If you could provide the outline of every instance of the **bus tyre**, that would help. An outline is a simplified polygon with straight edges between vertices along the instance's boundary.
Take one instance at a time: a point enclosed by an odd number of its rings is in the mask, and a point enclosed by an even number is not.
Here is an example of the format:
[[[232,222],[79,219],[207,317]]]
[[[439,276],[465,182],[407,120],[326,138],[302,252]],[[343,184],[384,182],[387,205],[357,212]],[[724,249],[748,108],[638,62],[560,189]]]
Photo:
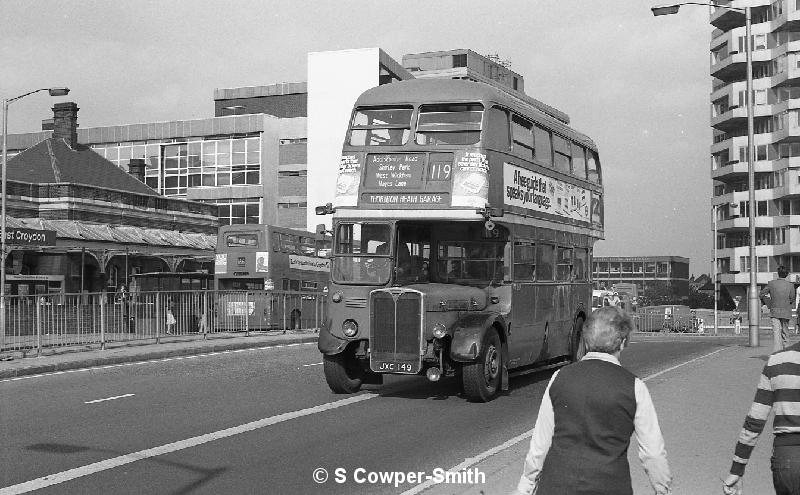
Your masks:
[[[584,341],[582,337],[583,327],[585,319],[581,316],[579,316],[575,319],[570,341],[570,361],[574,363],[579,361],[586,353]]]
[[[464,393],[469,400],[475,402],[487,402],[496,396],[500,388],[503,362],[501,343],[499,336],[495,328],[490,328],[484,335],[480,354],[475,362],[466,363],[462,364],[462,382]]]
[[[334,355],[323,355],[325,379],[329,387],[334,393],[341,394],[350,394],[358,392],[361,389],[363,372],[354,359],[347,351]]]

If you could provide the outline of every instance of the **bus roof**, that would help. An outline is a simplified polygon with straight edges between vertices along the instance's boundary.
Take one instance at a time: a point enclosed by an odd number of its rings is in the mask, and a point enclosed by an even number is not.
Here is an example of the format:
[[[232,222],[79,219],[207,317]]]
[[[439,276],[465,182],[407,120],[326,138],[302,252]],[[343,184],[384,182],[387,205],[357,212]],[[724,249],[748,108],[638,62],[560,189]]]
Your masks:
[[[535,120],[546,124],[552,129],[580,141],[595,150],[596,146],[592,139],[568,126],[569,117],[562,112],[524,94],[515,94],[484,83],[463,80],[443,79],[411,79],[378,86],[363,92],[356,101],[355,107],[396,104],[412,104],[422,102],[450,102],[491,101],[512,109]]]

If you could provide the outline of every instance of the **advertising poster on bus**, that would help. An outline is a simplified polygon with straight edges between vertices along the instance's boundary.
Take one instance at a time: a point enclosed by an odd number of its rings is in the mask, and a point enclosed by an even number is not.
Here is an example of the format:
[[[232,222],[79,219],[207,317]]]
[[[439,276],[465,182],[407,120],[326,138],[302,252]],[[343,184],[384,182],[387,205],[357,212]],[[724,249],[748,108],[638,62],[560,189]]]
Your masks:
[[[334,206],[357,206],[359,184],[360,182],[361,168],[357,155],[342,155],[340,159],[339,171],[338,173]]]
[[[330,260],[314,257],[290,254],[289,257],[289,268],[301,270],[325,272],[330,272]]]
[[[258,251],[255,253],[256,259],[256,272],[269,272],[269,252]]]
[[[554,215],[564,218],[589,223],[591,219],[590,209],[592,208],[591,191],[554,178],[545,176],[509,163],[504,163],[504,204],[510,206],[516,206],[530,210]]]
[[[227,272],[227,253],[216,253],[215,256],[215,274],[222,274]]]
[[[481,208],[485,206],[488,200],[488,183],[489,169],[487,155],[473,150],[457,154],[454,169],[452,187],[452,206],[461,206]]]

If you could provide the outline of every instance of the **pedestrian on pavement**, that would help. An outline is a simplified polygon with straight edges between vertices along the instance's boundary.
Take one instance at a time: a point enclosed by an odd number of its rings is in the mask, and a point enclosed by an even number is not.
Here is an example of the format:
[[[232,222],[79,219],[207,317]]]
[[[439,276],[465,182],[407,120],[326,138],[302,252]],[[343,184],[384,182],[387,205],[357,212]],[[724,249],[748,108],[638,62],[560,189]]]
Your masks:
[[[774,437],[771,464],[774,490],[777,495],[800,495],[800,414],[800,350],[793,346],[783,351],[777,352],[770,355],[764,367],[757,386],[754,400],[747,415],[736,445],[730,472],[723,482],[723,492],[727,495],[741,493],[741,480],[747,463],[760,435],[765,427],[770,412],[774,410],[773,429]]]
[[[172,298],[168,296],[166,307],[166,334],[171,334],[174,330],[176,324],[175,311],[175,304]]]
[[[515,495],[585,494],[602,495],[633,495],[627,452],[632,434],[636,433],[639,445],[638,454],[655,493],[659,495],[669,494],[672,479],[666,456],[665,447],[652,400],[645,383],[620,365],[619,357],[634,326],[632,320],[621,308],[610,306],[594,311],[584,325],[583,337],[587,352],[580,361],[560,369],[552,377],[544,393],[520,480]]]
[[[768,282],[767,286],[760,292],[761,301],[765,301],[770,311],[770,315],[773,331],[773,353],[785,349],[787,344],[788,322],[792,315],[792,307],[796,294],[794,285],[785,278],[788,276],[788,270],[782,265],[777,266],[777,278]]]

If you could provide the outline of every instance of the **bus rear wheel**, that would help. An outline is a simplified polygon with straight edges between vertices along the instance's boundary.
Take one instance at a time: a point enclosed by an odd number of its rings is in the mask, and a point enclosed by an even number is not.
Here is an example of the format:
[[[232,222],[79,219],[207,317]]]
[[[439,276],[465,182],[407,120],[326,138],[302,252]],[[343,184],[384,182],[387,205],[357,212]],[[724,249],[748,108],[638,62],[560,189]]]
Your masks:
[[[326,381],[329,387],[334,393],[341,394],[350,394],[358,392],[360,390],[364,373],[354,358],[346,351],[339,354],[323,356],[324,370]]]
[[[462,364],[462,381],[464,393],[471,402],[488,402],[496,396],[500,388],[503,365],[502,360],[502,351],[500,338],[495,328],[490,328],[484,336],[481,353],[475,362],[466,363]]]

